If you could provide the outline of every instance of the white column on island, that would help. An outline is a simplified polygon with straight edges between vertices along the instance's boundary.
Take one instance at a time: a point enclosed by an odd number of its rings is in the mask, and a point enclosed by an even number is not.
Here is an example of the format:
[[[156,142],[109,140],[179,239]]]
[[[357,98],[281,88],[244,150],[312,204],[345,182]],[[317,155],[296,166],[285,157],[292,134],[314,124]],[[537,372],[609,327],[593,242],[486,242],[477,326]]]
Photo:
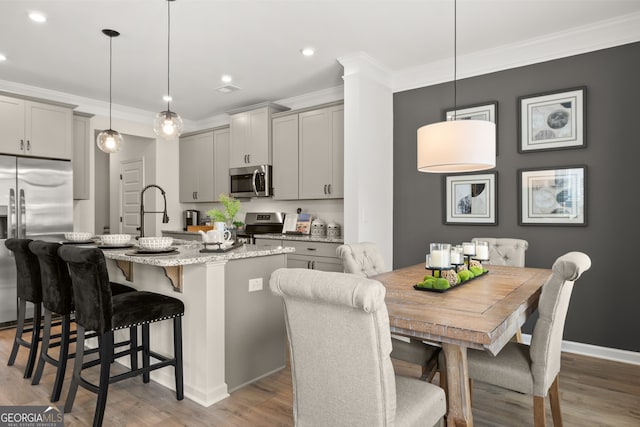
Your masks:
[[[393,95],[391,87],[391,73],[381,64],[363,52],[337,58],[344,68],[344,220],[343,234],[345,243],[368,241],[377,243],[388,269],[393,266]]]

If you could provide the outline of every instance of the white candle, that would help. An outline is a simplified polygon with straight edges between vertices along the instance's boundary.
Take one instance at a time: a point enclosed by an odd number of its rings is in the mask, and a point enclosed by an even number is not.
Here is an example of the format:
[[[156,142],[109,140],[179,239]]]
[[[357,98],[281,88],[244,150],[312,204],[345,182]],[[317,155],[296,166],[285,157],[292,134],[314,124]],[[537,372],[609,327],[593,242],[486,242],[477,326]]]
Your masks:
[[[485,260],[489,258],[488,246],[477,246],[476,249],[476,256],[478,259]]]
[[[449,255],[449,251],[445,250],[438,250],[431,252],[431,256],[430,260],[431,264],[431,267],[440,267],[438,268],[450,267]]]
[[[460,252],[452,250],[451,253],[451,263],[454,264],[462,264],[463,262],[462,255]]]
[[[466,242],[464,243],[463,244],[463,251],[464,255],[475,255],[476,251],[476,247],[474,243]]]

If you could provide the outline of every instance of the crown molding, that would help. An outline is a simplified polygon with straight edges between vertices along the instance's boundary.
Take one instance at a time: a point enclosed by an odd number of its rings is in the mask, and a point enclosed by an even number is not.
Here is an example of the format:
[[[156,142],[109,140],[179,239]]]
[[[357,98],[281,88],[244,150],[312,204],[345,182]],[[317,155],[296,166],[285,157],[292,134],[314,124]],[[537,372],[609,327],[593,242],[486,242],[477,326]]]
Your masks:
[[[640,41],[640,12],[622,16],[524,41],[477,52],[457,58],[457,79],[471,77],[571,56]],[[397,92],[428,86],[453,80],[451,57],[447,60],[437,61],[393,73],[392,91]]]
[[[343,79],[348,78],[353,75],[362,75],[387,87],[392,87],[393,79],[393,73],[388,67],[376,59],[364,52],[356,52],[351,54],[345,55],[337,58],[338,62],[343,66],[344,70]]]

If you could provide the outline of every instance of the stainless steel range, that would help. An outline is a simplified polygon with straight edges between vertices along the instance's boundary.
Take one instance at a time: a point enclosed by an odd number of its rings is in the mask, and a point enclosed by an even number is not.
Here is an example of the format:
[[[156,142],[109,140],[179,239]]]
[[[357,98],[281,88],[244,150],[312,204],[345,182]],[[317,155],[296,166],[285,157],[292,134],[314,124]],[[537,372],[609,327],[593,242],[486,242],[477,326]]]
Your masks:
[[[248,243],[255,244],[255,235],[266,234],[281,234],[283,229],[285,213],[267,212],[258,213],[254,212],[248,212],[245,216],[245,227],[244,232],[237,234],[239,240]]]

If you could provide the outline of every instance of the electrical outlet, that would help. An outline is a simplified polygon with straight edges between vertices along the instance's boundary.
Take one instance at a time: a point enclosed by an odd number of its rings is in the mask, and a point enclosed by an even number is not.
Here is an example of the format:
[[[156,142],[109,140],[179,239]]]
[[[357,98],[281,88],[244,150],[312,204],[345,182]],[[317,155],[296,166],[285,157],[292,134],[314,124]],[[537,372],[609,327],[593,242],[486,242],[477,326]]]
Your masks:
[[[262,290],[263,288],[263,280],[264,279],[260,278],[249,279],[249,292],[253,292]]]

